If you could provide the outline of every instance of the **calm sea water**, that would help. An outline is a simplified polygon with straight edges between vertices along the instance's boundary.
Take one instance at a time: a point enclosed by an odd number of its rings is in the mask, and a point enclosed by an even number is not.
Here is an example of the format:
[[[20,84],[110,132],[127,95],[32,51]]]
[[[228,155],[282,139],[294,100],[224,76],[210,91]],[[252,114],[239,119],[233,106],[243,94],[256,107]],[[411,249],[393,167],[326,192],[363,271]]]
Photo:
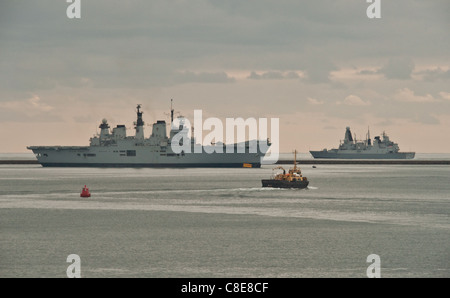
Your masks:
[[[421,165],[323,165],[302,167],[303,174],[310,179],[309,189],[295,190],[262,188],[260,180],[272,175],[272,165],[258,169],[107,169],[85,168],[43,168],[38,165],[0,165],[0,277],[66,277],[67,256],[75,253],[81,257],[81,277],[366,277],[367,255],[378,254],[381,258],[381,277],[450,277],[450,167]],[[91,189],[92,198],[80,198],[81,189],[85,184]]]

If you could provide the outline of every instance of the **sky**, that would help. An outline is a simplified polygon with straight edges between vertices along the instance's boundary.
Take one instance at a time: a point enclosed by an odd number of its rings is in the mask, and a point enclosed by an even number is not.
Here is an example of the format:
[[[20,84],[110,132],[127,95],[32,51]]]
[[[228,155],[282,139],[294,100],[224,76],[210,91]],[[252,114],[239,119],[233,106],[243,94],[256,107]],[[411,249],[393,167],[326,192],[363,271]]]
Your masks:
[[[337,147],[348,125],[359,140],[364,138],[369,127],[372,138],[385,131],[401,150],[425,153],[450,153],[450,0],[381,0],[381,18],[368,18],[366,12],[370,4],[363,0],[322,0],[310,1],[288,0],[133,0],[80,0],[81,18],[68,18],[66,11],[70,4],[63,0],[0,1],[0,153],[27,152],[26,145],[87,145],[104,117],[113,126],[124,124],[128,127],[127,134],[132,135],[136,104],[141,104],[144,112],[145,136],[151,135],[151,124],[159,120],[168,120],[171,98],[178,113],[193,120],[194,109],[202,109],[204,117],[231,118],[279,118],[280,152],[318,150]]]

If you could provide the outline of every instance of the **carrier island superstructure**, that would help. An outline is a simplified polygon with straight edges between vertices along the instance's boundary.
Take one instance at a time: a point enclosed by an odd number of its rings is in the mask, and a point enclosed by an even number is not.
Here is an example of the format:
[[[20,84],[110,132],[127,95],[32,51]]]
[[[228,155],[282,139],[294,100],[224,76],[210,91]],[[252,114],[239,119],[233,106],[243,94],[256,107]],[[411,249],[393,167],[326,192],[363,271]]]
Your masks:
[[[313,157],[317,159],[323,158],[334,159],[413,159],[415,156],[415,152],[400,152],[398,144],[391,141],[385,132],[382,133],[382,139],[378,135],[372,140],[370,137],[370,131],[368,130],[365,140],[360,141],[356,140],[356,137],[353,137],[349,126],[346,129],[344,140],[340,144],[338,148],[329,150],[325,149],[321,151],[310,151]]]
[[[235,151],[231,153],[226,153],[225,143],[223,153],[216,152],[208,153],[214,150],[208,150],[207,146],[200,145],[202,149],[200,153],[194,153],[194,146],[199,146],[196,142],[194,137],[186,137],[191,144],[191,153],[182,152],[177,153],[172,149],[171,142],[175,135],[180,133],[188,134],[189,129],[184,124],[182,116],[178,117],[174,124],[174,111],[171,107],[171,121],[169,137],[167,134],[167,124],[165,120],[159,120],[152,124],[152,132],[147,139],[144,134],[144,128],[143,113],[141,109],[141,105],[137,105],[136,111],[135,136],[126,136],[126,125],[118,125],[111,130],[107,120],[103,119],[99,127],[101,132],[90,139],[90,146],[27,146],[35,154],[39,163],[45,167],[260,167],[262,159],[268,151],[261,148],[271,146],[268,139],[265,146],[259,146],[257,139],[233,144]],[[257,148],[256,153],[249,148],[256,144]],[[246,149],[242,153],[236,149],[240,146]]]

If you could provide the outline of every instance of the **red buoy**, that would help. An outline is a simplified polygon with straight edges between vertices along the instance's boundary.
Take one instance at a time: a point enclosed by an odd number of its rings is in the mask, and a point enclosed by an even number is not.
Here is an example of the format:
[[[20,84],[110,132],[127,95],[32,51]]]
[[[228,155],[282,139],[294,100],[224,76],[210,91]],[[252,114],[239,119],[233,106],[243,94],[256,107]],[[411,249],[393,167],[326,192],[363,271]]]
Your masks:
[[[88,188],[85,186],[87,185],[85,185],[81,192],[80,197],[90,197],[91,195]]]

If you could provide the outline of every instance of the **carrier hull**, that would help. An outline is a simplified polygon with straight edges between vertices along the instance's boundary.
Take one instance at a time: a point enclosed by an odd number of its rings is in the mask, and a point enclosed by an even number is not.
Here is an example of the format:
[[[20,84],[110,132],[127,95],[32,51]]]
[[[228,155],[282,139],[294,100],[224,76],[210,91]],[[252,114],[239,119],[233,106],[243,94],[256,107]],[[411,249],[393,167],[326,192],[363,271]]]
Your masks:
[[[191,153],[181,154],[156,152],[149,151],[155,148],[122,148],[92,147],[79,147],[76,149],[73,147],[45,147],[33,146],[29,147],[35,154],[39,163],[44,167],[87,167],[140,168],[144,167],[163,168],[187,168],[191,167],[196,168],[203,167],[234,168],[243,167],[260,168],[262,155],[255,153]]]
[[[156,164],[144,163],[140,164],[136,163],[131,164],[131,163],[126,164],[106,163],[46,163],[44,162],[40,164],[44,167],[85,167],[108,168],[240,168],[244,167],[242,163],[193,163],[166,164]],[[262,164],[258,163],[252,163],[250,168],[260,168]]]

